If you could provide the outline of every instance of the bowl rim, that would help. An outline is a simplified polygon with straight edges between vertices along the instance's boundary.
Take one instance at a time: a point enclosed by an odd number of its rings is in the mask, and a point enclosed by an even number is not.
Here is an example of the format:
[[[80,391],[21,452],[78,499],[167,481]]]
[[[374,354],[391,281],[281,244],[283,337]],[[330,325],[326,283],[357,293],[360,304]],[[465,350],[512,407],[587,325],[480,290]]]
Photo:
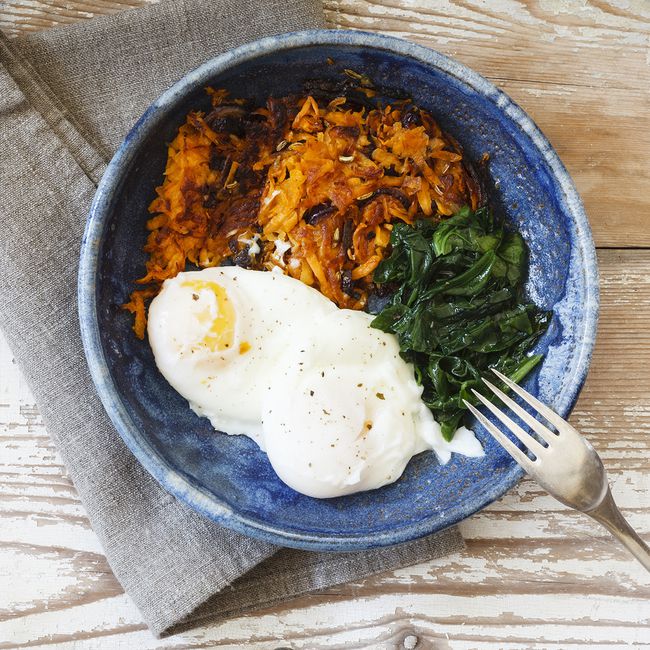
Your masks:
[[[470,68],[432,49],[401,39],[362,31],[317,29],[286,33],[247,43],[215,57],[190,72],[160,95],[149,107],[129,132],[108,165],[93,199],[81,246],[78,280],[78,308],[82,342],[92,379],[105,409],[117,431],[143,467],[169,492],[205,516],[238,532],[278,545],[318,551],[353,551],[392,545],[413,540],[449,527],[481,510],[505,494],[520,480],[524,472],[514,461],[497,485],[442,517],[432,517],[398,528],[370,533],[326,535],[288,531],[237,512],[191,478],[172,467],[145,438],[130,417],[110,374],[100,339],[95,290],[100,245],[104,235],[106,212],[121,176],[121,170],[126,168],[153,126],[165,117],[165,109],[178,98],[233,66],[270,53],[317,45],[352,45],[387,51],[441,70],[498,107],[528,138],[552,171],[554,180],[562,193],[561,202],[565,212],[572,217],[585,277],[586,297],[583,305],[584,321],[579,354],[565,391],[560,396],[555,408],[565,418],[573,408],[586,377],[593,349],[599,309],[598,273],[595,249],[588,220],[578,193],[566,169],[547,139],[529,116],[500,89]]]

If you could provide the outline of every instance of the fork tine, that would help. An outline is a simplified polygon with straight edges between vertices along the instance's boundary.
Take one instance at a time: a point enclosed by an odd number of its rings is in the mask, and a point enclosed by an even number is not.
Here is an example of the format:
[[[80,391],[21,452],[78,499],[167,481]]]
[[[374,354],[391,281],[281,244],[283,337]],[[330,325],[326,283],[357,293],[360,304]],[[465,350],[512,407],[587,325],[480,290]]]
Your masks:
[[[481,394],[472,388],[473,393],[482,403],[488,409],[530,450],[538,457],[544,452],[544,447],[539,442]]]
[[[540,422],[497,387],[483,377],[483,381],[502,401],[506,405],[534,430],[538,435],[550,445],[557,437],[554,433]]]
[[[560,431],[568,426],[567,422],[552,410],[518,385],[513,382],[507,377],[493,368],[492,370],[495,374],[500,379],[525,401],[534,408],[549,422],[555,426]]]
[[[486,429],[501,445],[513,458],[514,460],[528,472],[533,471],[532,462],[524,452],[519,449],[516,445],[495,426],[477,409],[471,404],[465,400],[463,400],[466,406],[469,410]]]

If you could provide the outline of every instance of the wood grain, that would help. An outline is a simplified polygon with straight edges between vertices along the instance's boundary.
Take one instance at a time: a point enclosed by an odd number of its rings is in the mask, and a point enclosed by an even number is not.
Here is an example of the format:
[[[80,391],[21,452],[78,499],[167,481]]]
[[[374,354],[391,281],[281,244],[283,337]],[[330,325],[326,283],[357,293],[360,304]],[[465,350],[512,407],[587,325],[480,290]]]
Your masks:
[[[410,39],[457,58],[489,78],[516,100],[535,120],[553,144],[575,181],[590,217],[597,245],[609,247],[650,246],[650,234],[645,217],[650,211],[650,168],[647,163],[647,153],[650,149],[650,3],[646,0],[543,0],[519,2],[512,0],[439,0],[431,3],[424,0],[323,0],[329,27],[365,29]],[[144,0],[15,0],[5,3],[0,16],[0,29],[15,35],[144,4]]]
[[[415,634],[421,648],[543,648],[649,646],[650,578],[599,527],[588,519],[561,506],[530,481],[523,481],[513,492],[461,525],[469,547],[464,553],[337,588],[219,624],[209,625],[164,641],[154,641],[112,575],[58,456],[46,435],[31,396],[4,346],[0,366],[11,373],[0,386],[0,579],[11,587],[0,591],[0,647],[65,647],[74,640],[76,648],[239,648],[246,644],[260,650],[279,648],[404,648],[403,638]],[[650,250],[603,251],[599,255],[602,279],[602,312],[597,346],[590,375],[571,420],[593,441],[608,468],[617,502],[638,530],[650,539],[650,348],[646,324],[650,319]]]
[[[416,41],[454,57],[486,76],[516,100],[535,120],[553,144],[574,179],[590,217],[596,243],[601,246],[650,245],[650,234],[641,216],[650,209],[650,196],[641,189],[650,186],[650,171],[645,163],[650,142],[650,132],[646,128],[650,106],[650,4],[646,0],[622,3],[563,1],[515,2],[500,0],[488,3],[467,1],[429,3],[425,2],[325,0],[329,21],[339,27],[370,29]]]
[[[461,525],[468,547],[464,553],[330,590],[161,641],[154,640],[112,574],[61,461],[45,431],[36,406],[5,345],[0,338],[0,647],[124,649],[145,648],[252,648],[256,650],[342,648],[482,649],[487,648],[650,648],[650,579],[595,523],[561,506],[527,480],[498,502]],[[649,247],[650,171],[646,160],[650,144],[650,3],[645,0],[455,0],[323,0],[329,26],[371,30],[408,38],[453,56],[490,78],[524,107],[544,130],[570,171],[584,199],[598,245],[613,249]],[[597,346],[590,374],[571,420],[597,447],[610,474],[616,500],[640,533],[650,538],[650,376],[650,250],[601,250],[602,310]],[[144,4],[145,0],[14,0],[0,4],[0,29],[14,36]]]

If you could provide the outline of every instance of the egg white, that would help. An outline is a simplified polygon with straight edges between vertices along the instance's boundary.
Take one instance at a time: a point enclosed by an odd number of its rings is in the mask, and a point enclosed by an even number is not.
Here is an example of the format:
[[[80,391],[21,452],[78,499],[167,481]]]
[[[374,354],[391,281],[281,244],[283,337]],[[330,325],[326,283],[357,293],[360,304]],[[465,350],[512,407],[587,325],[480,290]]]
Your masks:
[[[471,431],[462,429],[450,444],[443,440],[440,428],[421,398],[423,388],[416,383],[413,367],[401,358],[396,337],[371,327],[372,316],[362,312],[340,309],[316,290],[284,274],[245,270],[238,267],[219,267],[181,274],[165,282],[149,309],[148,333],[157,366],[171,385],[187,399],[195,413],[207,417],[218,431],[251,436],[266,453],[278,476],[293,489],[318,499],[378,488],[399,479],[412,456],[432,448],[443,463],[448,461],[453,451],[471,456],[482,456],[483,450]]]
[[[172,386],[187,399],[195,412],[208,418],[216,429],[227,433],[249,435],[264,449],[261,414],[262,399],[269,387],[268,379],[281,361],[296,332],[304,332],[315,326],[324,314],[336,310],[336,306],[317,291],[283,274],[245,270],[238,267],[217,267],[195,272],[182,273],[167,281],[149,307],[148,336],[158,368]],[[232,344],[228,348],[213,350],[205,341],[213,322],[219,311],[212,284],[223,288],[234,313]]]
[[[275,470],[283,481],[299,492],[318,498],[332,497],[380,487],[398,480],[412,456],[443,442],[438,423],[421,400],[422,388],[416,384],[412,367],[401,358],[396,338],[370,326],[372,316],[358,311],[338,310],[325,316],[318,331],[305,335],[281,371],[281,379],[275,382],[264,401],[263,418],[266,451]]]

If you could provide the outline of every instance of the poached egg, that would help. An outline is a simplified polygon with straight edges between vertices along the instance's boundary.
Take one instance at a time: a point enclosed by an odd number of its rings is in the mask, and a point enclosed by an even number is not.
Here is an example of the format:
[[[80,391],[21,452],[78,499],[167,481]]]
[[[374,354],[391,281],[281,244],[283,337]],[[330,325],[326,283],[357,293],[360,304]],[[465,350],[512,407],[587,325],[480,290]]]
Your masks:
[[[207,417],[216,429],[231,434],[244,434],[250,436],[263,448],[261,412],[263,399],[270,385],[269,380],[286,354],[287,347],[295,334],[317,326],[318,321],[327,313],[337,309],[334,304],[317,291],[283,274],[257,271],[248,271],[235,266],[210,268],[201,271],[181,273],[164,283],[161,291],[149,306],[148,337],[158,368],[173,388],[189,401],[191,408],[199,415]]]
[[[207,417],[218,431],[251,436],[267,454],[275,471],[284,482],[297,491],[316,498],[328,498],[381,487],[398,479],[412,456],[431,449],[445,464],[453,451],[470,456],[483,455],[482,447],[471,431],[460,429],[450,444],[443,439],[438,423],[421,399],[422,387],[416,383],[413,367],[401,358],[396,337],[371,327],[372,316],[363,312],[340,309],[316,290],[284,274],[229,267],[219,267],[181,274],[165,282],[149,309],[149,339],[158,368],[172,386],[187,399],[195,413]]]

